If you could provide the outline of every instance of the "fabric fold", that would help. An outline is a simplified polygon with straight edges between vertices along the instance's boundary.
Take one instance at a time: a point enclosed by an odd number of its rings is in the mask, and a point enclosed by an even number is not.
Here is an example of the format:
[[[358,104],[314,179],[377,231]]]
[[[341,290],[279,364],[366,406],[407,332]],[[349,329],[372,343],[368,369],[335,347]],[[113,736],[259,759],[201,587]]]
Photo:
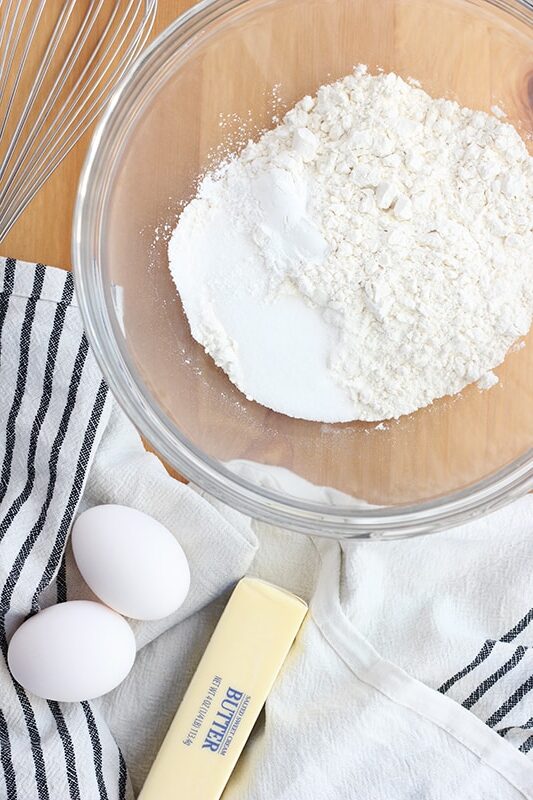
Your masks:
[[[140,648],[226,595],[248,568],[257,546],[248,521],[233,512],[222,514],[191,488],[171,478],[159,460],[143,448],[140,437],[112,400],[88,344],[76,304],[72,276],[57,269],[0,258],[0,521],[0,763],[3,774],[0,795],[12,800],[119,800],[134,796],[124,758],[97,702],[62,704],[31,696],[11,678],[6,661],[9,636],[26,616],[51,603],[91,596],[66,549],[72,522],[80,511],[94,504],[119,503],[143,510],[167,526],[179,539],[191,564],[191,591],[183,607],[160,623],[131,622]]]
[[[467,526],[403,542],[325,543],[316,547],[310,538],[249,519],[170,477],[157,457],[145,451],[139,435],[112,400],[84,335],[71,276],[61,271],[0,258],[0,716],[0,800],[134,800],[236,581],[246,573],[271,581],[311,601],[311,610],[224,794],[225,800],[419,800],[521,800],[533,798],[533,721],[531,561],[533,553],[533,498],[529,497]],[[182,608],[163,621],[132,622],[138,646],[137,660],[127,679],[110,694],[89,703],[58,704],[31,696],[12,680],[5,661],[9,635],[26,616],[52,603],[92,596],[75,566],[67,540],[73,520],[82,509],[105,502],[123,504],[148,513],[167,527],[180,542],[191,565],[191,591]],[[287,471],[247,462],[232,462],[231,469],[280,491],[301,479]],[[307,486],[334,503],[337,497],[325,487]]]

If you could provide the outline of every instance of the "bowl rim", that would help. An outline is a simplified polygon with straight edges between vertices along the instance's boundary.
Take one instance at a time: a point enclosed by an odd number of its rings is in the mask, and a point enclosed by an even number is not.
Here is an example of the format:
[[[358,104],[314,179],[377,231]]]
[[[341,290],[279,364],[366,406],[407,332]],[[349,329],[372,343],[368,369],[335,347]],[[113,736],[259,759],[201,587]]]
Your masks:
[[[454,526],[487,513],[533,489],[533,447],[506,466],[469,486],[422,503],[384,507],[354,508],[347,506],[333,506],[294,500],[253,484],[201,451],[183,435],[146,388],[127,352],[120,342],[120,327],[113,310],[110,294],[104,283],[99,248],[104,205],[117,156],[137,116],[132,110],[142,108],[147,99],[142,90],[159,74],[160,82],[170,53],[176,54],[203,27],[236,8],[250,4],[252,0],[202,0],[185,12],[157,36],[150,46],[142,52],[112,93],[92,138],[80,177],[74,213],[72,235],[72,258],[76,291],[87,337],[100,368],[115,399],[132,422],[170,465],[203,490],[247,515],[299,532],[335,538],[401,538],[427,533]],[[475,0],[502,9],[533,26],[533,5],[527,0]],[[265,0],[265,5],[271,5],[276,0]]]

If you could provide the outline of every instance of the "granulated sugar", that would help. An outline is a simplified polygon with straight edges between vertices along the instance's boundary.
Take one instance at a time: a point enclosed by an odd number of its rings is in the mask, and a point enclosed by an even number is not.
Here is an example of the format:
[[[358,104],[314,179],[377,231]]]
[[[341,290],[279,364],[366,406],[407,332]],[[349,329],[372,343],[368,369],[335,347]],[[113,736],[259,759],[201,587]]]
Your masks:
[[[529,330],[533,312],[533,161],[518,133],[498,117],[463,108],[451,100],[433,99],[419,87],[392,74],[370,75],[360,66],[349,77],[319,89],[316,98],[306,97],[284,116],[283,122],[201,181],[197,195],[183,211],[169,245],[170,267],[193,335],[247,397],[291,416],[327,422],[394,418],[413,411],[474,381],[487,388],[497,380],[489,372],[501,363],[512,344]]]

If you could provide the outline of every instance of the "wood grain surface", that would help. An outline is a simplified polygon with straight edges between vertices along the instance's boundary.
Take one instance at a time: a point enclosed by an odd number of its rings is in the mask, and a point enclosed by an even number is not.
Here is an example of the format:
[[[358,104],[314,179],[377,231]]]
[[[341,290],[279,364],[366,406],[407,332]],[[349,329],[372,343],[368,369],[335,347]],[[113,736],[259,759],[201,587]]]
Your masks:
[[[9,233],[0,244],[0,254],[33,262],[40,262],[67,270],[71,270],[71,228],[78,181],[92,133],[92,128],[83,136],[26,209]],[[157,15],[151,37],[152,39],[182,13],[194,4],[195,0],[161,0],[158,5]],[[35,52],[38,52],[45,43],[39,41],[37,36]],[[182,477],[169,467],[170,473],[182,480]],[[62,5],[62,0],[54,0],[58,8]],[[145,442],[146,446],[150,448],[149,443]]]
[[[92,132],[90,130],[77,144],[27,208],[8,235],[0,244],[0,254],[55,266],[65,269],[71,269],[71,256],[70,249],[72,218],[78,180]],[[189,7],[194,4],[194,0],[160,0],[151,39],[153,38]],[[37,38],[34,51],[39,52],[41,44]],[[59,9],[63,0],[53,0]]]
[[[170,280],[164,239],[156,243],[145,234],[162,223],[173,224],[178,206],[192,194],[195,178],[209,163],[209,153],[221,143],[221,117],[229,121],[225,136],[251,119],[256,127],[272,125],[272,89],[277,83],[286,106],[327,81],[347,74],[357,62],[367,63],[373,72],[380,67],[418,78],[432,95],[456,98],[463,104],[488,111],[494,102],[501,104],[525,138],[533,132],[533,54],[531,32],[525,24],[511,22],[493,5],[477,0],[277,0],[262,14],[234,24],[231,19],[214,41],[207,27],[189,48],[187,66],[169,81],[164,98],[156,98],[133,133],[110,199],[108,226],[113,231],[106,256],[110,284],[124,288],[124,320],[131,360],[162,408],[186,437],[213,459],[225,462],[240,458],[287,468],[319,485],[333,487],[367,501],[383,505],[418,501],[467,486],[519,457],[533,444],[533,350],[531,333],[526,348],[510,354],[498,372],[501,384],[488,393],[469,386],[460,397],[443,399],[382,429],[358,422],[329,426],[289,419],[246,400],[191,339]],[[70,232],[76,188],[88,141],[87,137],[72,151],[0,246],[3,254],[70,268]],[[160,0],[154,35],[192,3]]]

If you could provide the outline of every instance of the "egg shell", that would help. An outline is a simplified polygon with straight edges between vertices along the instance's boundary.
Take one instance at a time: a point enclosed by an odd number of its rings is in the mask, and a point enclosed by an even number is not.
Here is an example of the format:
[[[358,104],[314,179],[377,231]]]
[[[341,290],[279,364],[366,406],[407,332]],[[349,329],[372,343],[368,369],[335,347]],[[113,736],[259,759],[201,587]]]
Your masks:
[[[143,620],[162,619],[179,608],[187,595],[190,584],[190,572],[186,557],[181,547],[170,531],[157,521],[145,513],[120,505],[110,504],[93,507],[82,513],[75,522],[72,533],[72,544],[75,560],[84,579],[96,596],[113,609],[131,618]]]
[[[128,674],[135,660],[136,647],[133,632],[124,618],[102,604],[90,601],[81,600],[66,602],[47,608],[25,621],[12,636],[8,651],[8,664],[14,678],[28,691],[46,699],[69,702],[88,700],[105,694],[118,685]]]

